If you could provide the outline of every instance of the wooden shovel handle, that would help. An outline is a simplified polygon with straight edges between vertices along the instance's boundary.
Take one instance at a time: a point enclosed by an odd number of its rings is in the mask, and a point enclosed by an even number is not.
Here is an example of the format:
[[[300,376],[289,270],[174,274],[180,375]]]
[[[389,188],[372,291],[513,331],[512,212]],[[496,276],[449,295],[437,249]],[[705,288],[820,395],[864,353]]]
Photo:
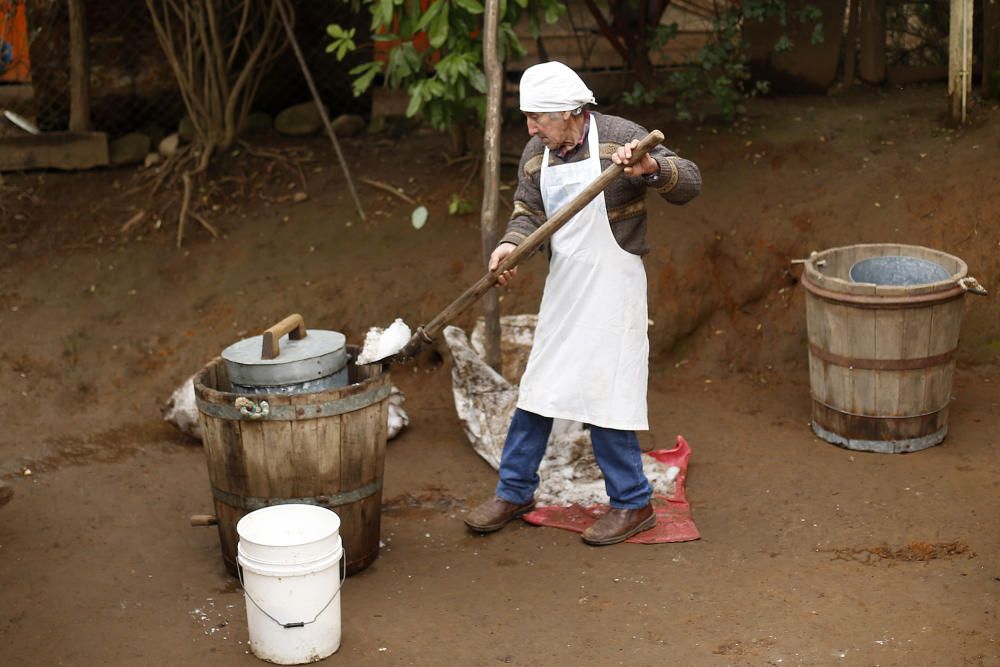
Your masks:
[[[442,328],[497,283],[498,276],[516,265],[540,246],[624,172],[625,166],[613,163],[569,202],[558,210],[523,241],[503,260],[495,270],[487,273],[425,326],[421,327],[403,350],[407,352],[434,338]],[[658,130],[652,130],[632,151],[632,157],[629,164],[636,164],[651,150],[663,141],[664,135]]]
[[[264,331],[262,338],[262,348],[261,359],[268,360],[276,358],[280,353],[278,342],[281,336],[287,333],[292,340],[299,340],[305,337],[307,333],[302,315],[296,313],[288,316],[268,329]]]

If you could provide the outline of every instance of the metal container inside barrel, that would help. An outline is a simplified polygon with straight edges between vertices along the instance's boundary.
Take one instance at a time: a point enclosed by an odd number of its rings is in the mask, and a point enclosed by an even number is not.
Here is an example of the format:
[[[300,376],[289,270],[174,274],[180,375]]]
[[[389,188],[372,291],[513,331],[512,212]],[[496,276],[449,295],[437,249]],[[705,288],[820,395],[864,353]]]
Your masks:
[[[314,392],[345,386],[348,380],[346,338],[340,332],[325,330],[307,330],[300,315],[292,315],[260,335],[241,340],[227,347],[221,355],[226,364],[233,392],[247,394],[293,394]]]
[[[379,546],[382,488],[391,378],[388,370],[377,364],[357,366],[354,362],[360,350],[355,346],[343,346],[345,382],[340,386],[305,392],[250,393],[233,389],[244,386],[245,376],[235,385],[230,375],[233,364],[219,357],[197,373],[194,383],[223,560],[230,573],[237,575],[237,522],[249,512],[268,506],[292,503],[315,504],[335,511],[341,519],[340,533],[346,553],[348,575],[362,570],[377,558]],[[282,325],[270,329],[280,341]],[[294,384],[305,387],[310,380]],[[283,347],[276,358],[286,355]]]
[[[813,431],[824,440],[850,449],[888,453],[917,451],[941,443],[948,432],[948,414],[960,327],[964,310],[964,296],[967,292],[986,293],[968,273],[966,262],[946,253],[918,246],[895,244],[860,244],[814,253],[806,262],[802,281],[806,294]]]

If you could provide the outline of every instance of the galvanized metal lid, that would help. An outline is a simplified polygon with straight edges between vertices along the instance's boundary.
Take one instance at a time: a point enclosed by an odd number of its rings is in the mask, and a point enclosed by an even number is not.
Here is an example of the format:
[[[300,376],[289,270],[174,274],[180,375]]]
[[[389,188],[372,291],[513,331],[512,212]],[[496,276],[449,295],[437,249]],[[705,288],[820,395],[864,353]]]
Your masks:
[[[344,368],[347,362],[346,337],[339,332],[312,329],[299,339],[290,338],[286,333],[278,339],[279,354],[273,359],[262,359],[265,334],[244,339],[227,347],[221,355],[226,364],[231,383],[249,386],[270,386],[294,384],[323,378]]]

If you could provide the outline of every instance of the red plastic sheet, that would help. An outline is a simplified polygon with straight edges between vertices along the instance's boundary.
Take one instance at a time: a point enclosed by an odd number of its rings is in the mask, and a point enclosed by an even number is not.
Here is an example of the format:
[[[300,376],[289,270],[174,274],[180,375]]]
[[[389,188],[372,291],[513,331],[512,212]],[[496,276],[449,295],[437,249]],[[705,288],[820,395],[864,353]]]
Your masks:
[[[685,489],[688,464],[691,454],[691,447],[682,436],[677,436],[676,446],[669,450],[654,450],[648,453],[663,464],[677,466],[680,470],[676,480],[674,493],[669,496],[654,493],[653,502],[657,517],[656,527],[627,539],[628,543],[649,544],[691,541],[701,538],[692,518],[691,508],[685,496]],[[567,507],[539,507],[521,517],[527,522],[536,525],[560,528],[581,533],[609,510],[604,504],[587,507],[572,505]]]

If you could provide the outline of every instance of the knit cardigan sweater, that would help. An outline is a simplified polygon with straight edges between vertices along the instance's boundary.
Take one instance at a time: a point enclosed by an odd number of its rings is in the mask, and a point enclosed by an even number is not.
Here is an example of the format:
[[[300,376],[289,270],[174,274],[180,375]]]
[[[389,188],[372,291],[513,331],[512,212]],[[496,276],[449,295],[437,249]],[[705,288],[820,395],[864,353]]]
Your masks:
[[[620,247],[631,253],[642,256],[649,252],[650,247],[646,238],[647,218],[645,200],[647,189],[652,189],[668,202],[675,204],[687,203],[699,194],[701,187],[701,174],[696,164],[677,155],[660,144],[649,153],[661,166],[658,174],[634,177],[620,176],[603,191],[612,231]],[[526,145],[519,164],[518,185],[514,198],[514,209],[501,243],[519,244],[547,219],[539,186],[541,167],[545,148],[540,139],[533,137]],[[641,140],[647,136],[647,130],[628,119],[590,111],[590,124],[596,123],[599,133],[601,170],[612,165],[611,157],[618,148],[634,139]],[[550,150],[549,167],[589,159],[589,143],[585,140],[582,146],[568,156],[565,162]]]

